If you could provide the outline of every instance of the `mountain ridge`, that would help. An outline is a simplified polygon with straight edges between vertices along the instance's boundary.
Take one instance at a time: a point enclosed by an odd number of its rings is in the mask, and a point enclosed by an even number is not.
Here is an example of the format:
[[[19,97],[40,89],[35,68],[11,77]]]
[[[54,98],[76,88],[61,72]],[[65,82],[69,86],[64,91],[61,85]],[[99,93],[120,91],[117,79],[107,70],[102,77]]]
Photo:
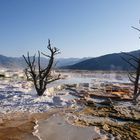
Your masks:
[[[22,69],[26,67],[26,64],[23,58],[24,57],[10,57],[0,54],[0,67],[3,68],[7,68],[12,69],[10,68],[18,69]],[[57,58],[55,62],[58,64],[56,65],[58,68],[66,65],[71,65],[84,60],[87,58]],[[43,66],[47,65],[48,61],[48,59],[44,57],[41,57],[42,66]]]
[[[82,70],[128,70],[132,69],[129,64],[124,61],[121,57],[122,56],[126,58],[127,59],[130,57],[126,55],[122,52],[120,53],[116,53],[108,54],[97,57],[91,58],[75,64],[73,65],[62,67],[64,69]],[[136,51],[126,52],[126,53],[136,56],[140,56],[140,50],[134,50]]]
[[[130,65],[125,62],[120,56],[122,56],[123,54],[123,57],[127,58],[129,57],[125,55],[121,52],[122,53],[117,53],[107,54],[100,56],[96,57],[92,57],[74,58],[56,58],[56,59],[55,63],[57,64],[56,67],[62,69],[80,70],[128,70],[130,69]],[[0,67],[2,68],[6,68],[13,69],[11,68],[18,69],[22,69],[26,67],[26,64],[23,58],[24,57],[8,57],[4,55],[0,54]],[[140,56],[140,50],[134,50],[136,51],[126,52],[130,54],[131,54],[135,56]],[[48,61],[49,60],[44,57],[41,58],[42,66],[43,66],[47,65]]]

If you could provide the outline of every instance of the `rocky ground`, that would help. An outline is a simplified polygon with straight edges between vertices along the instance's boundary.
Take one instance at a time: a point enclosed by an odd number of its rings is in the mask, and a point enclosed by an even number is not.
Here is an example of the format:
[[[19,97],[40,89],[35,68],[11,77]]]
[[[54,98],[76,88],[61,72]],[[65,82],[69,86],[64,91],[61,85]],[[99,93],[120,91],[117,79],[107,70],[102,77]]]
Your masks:
[[[71,121],[75,121],[74,117],[70,122],[68,116],[71,112],[75,112],[75,109],[68,108],[62,109],[53,109],[46,113],[35,113],[31,114],[27,112],[21,113],[12,113],[4,115],[1,114],[0,127],[0,140],[46,140],[47,137],[47,140],[65,140],[69,137],[69,140],[83,140],[87,139],[91,140],[96,139],[96,140],[101,138],[99,133],[95,130],[95,127],[90,127],[80,126],[76,124],[74,126]]]
[[[43,120],[47,119],[54,114],[60,111],[61,110],[52,110],[46,113],[34,113],[32,114],[28,112],[20,113],[12,113],[4,115],[5,114],[1,114],[0,125],[0,140],[38,140],[38,138],[37,137],[33,135],[35,123],[36,120]]]
[[[89,105],[87,104],[81,107],[60,109],[54,109],[49,111],[45,113],[32,113],[32,114],[27,112],[21,113],[12,113],[4,115],[5,114],[1,114],[0,125],[0,140],[38,140],[38,138],[34,135],[32,134],[36,131],[34,129],[36,125],[36,121],[44,121],[46,120],[55,114],[59,114],[59,115],[64,117],[68,124],[81,127],[93,127],[93,131],[97,133],[95,134],[100,137],[97,138],[93,140],[114,140],[112,139],[119,140],[139,140],[140,138],[140,113],[137,107],[133,108],[133,109],[129,107],[121,107],[121,109],[117,106],[110,107],[106,106],[101,106]],[[58,126],[54,126],[57,128],[58,130]]]
[[[57,131],[61,128],[63,133],[64,127],[58,121],[55,126],[55,123],[51,123],[47,121],[49,118],[51,121],[55,119],[50,119],[54,114],[59,114],[60,117],[57,118],[63,122],[67,121],[69,123],[62,123],[71,128],[71,133],[73,129],[71,125],[77,126],[73,128],[76,129],[80,129],[83,131],[81,128],[92,127],[93,130],[99,137],[93,140],[140,140],[140,102],[134,104],[131,102],[132,98],[132,92],[133,88],[132,84],[128,83],[122,83],[126,80],[116,80],[116,76],[114,82],[108,82],[108,77],[111,81],[113,76],[103,75],[105,79],[102,79],[102,75],[93,75],[92,79],[89,74],[90,79],[86,79],[86,83],[84,77],[76,79],[70,79],[78,83],[79,80],[79,84],[72,83],[70,81],[66,84],[62,86],[63,88],[54,94],[46,94],[42,97],[38,97],[34,92],[27,92],[23,90],[29,90],[28,87],[26,82],[10,82],[11,84],[10,86],[9,81],[1,81],[0,86],[0,93],[1,91],[0,100],[1,98],[0,107],[1,111],[0,116],[0,140],[37,140],[36,134],[36,130],[37,122],[43,121],[47,124],[45,126],[44,123],[39,123],[44,127],[46,127],[53,124]],[[52,136],[48,135],[46,136],[51,138],[46,140],[52,140]],[[58,136],[56,132],[56,139],[59,140]],[[77,135],[79,131],[78,130],[76,134],[75,131],[73,134]],[[51,131],[48,127],[46,130]],[[100,76],[100,79],[96,78]],[[92,82],[89,85],[89,81]],[[47,133],[43,132],[45,135]],[[84,83],[81,83],[82,80]],[[63,81],[64,83],[67,81]],[[62,116],[64,119],[63,121]]]
[[[136,140],[140,139],[140,111],[135,108],[125,107],[116,107],[118,106],[110,107],[100,106],[91,105],[90,103],[90,106],[88,105],[83,109],[70,115],[77,119],[73,122],[73,123],[77,125],[88,126],[97,126],[102,134],[106,134],[107,138],[105,139],[112,139],[114,138],[116,140]]]

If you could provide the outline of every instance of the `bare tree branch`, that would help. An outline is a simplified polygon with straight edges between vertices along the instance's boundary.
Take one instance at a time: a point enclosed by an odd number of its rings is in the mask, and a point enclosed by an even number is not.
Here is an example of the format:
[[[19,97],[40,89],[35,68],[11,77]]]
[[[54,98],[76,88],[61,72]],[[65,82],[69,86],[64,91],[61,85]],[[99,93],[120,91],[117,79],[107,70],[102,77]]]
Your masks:
[[[134,85],[133,99],[135,102],[137,98],[140,94],[139,79],[140,81],[140,53],[138,57],[134,56],[133,54],[127,53],[122,52],[122,54],[126,55],[127,56],[129,57],[127,59],[121,56],[122,59],[126,62],[132,67],[133,67],[134,70],[133,71],[135,72],[131,73],[129,71],[128,77],[129,79]],[[132,26],[132,28],[140,32],[140,29],[137,28]]]
[[[131,59],[128,60],[121,56],[120,56],[122,59],[135,69],[136,69],[136,66],[132,63],[128,61]]]
[[[124,52],[120,52],[123,54],[129,56],[127,57],[132,57],[136,62],[140,61],[138,60],[140,59],[135,56],[129,53]]]
[[[43,94],[46,89],[46,85],[52,82],[60,79],[60,75],[53,75],[52,77],[51,72],[51,71],[54,61],[54,56],[59,53],[59,49],[55,48],[56,47],[51,47],[51,44],[49,39],[48,41],[48,45],[47,47],[50,52],[50,55],[47,55],[39,51],[38,52],[38,57],[37,64],[36,61],[36,55],[33,56],[31,60],[31,58],[28,51],[27,56],[26,58],[23,54],[23,57],[28,67],[28,68],[25,69],[25,72],[27,79],[33,81],[34,85],[38,95],[40,96],[43,95]],[[49,57],[49,62],[47,66],[46,67],[42,69],[41,66],[41,55],[39,54],[42,54],[47,57]],[[36,63],[38,66],[36,67]],[[28,77],[30,76],[31,78]]]
[[[140,29],[137,28],[133,26],[131,26],[132,28],[140,32]]]

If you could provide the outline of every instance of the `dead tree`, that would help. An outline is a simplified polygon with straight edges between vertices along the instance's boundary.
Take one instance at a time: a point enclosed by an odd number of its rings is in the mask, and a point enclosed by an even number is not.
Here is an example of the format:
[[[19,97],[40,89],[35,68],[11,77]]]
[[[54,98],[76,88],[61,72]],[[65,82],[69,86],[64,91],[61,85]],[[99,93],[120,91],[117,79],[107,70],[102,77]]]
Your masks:
[[[52,75],[52,69],[54,62],[54,56],[60,53],[59,51],[60,50],[55,47],[51,47],[50,39],[49,41],[48,39],[48,44],[47,48],[50,52],[50,55],[47,54],[42,52],[38,51],[38,56],[36,59],[36,55],[35,55],[32,57],[31,58],[28,51],[27,56],[26,58],[23,54],[23,57],[27,65],[27,69],[26,67],[25,72],[27,79],[28,80],[32,81],[36,90],[36,91],[39,96],[43,95],[44,91],[45,92],[47,84],[51,83],[52,82],[60,79],[60,75]],[[48,63],[46,67],[42,67],[41,64],[41,54],[48,58]],[[37,61],[35,60],[37,59]]]
[[[134,87],[133,95],[133,99],[135,102],[137,98],[140,94],[140,88],[139,84],[140,80],[140,57],[138,57],[128,53],[123,53],[123,54],[128,56],[127,60],[125,57],[122,57],[123,60],[129,64],[132,68],[128,73],[129,80],[133,83]]]
[[[134,87],[133,97],[133,101],[136,101],[138,97],[140,94],[140,84],[139,86],[140,82],[139,84],[140,80],[140,54],[139,54],[136,56],[132,55],[134,54],[127,53],[123,53],[126,57],[127,55],[127,58],[123,57],[122,58],[123,60],[129,64],[132,68],[130,72],[128,72],[128,76],[130,81],[133,83]],[[132,26],[132,28],[140,32],[140,29],[136,28]]]

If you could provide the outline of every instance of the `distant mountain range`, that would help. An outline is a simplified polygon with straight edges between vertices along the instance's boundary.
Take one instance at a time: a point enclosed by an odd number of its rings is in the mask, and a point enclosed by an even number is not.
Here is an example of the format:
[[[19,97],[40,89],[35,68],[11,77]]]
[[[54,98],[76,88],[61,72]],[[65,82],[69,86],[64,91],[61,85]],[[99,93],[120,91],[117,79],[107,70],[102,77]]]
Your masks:
[[[63,69],[83,70],[127,70],[131,68],[129,64],[128,64],[123,60],[122,60],[121,56],[126,57],[124,58],[128,59],[128,56],[127,56],[122,53],[112,53],[114,54],[109,54],[94,58],[57,58],[55,64],[56,62],[56,67]],[[21,57],[9,57],[2,55],[0,55],[0,67],[14,69],[22,69],[26,67],[26,64],[23,58]],[[48,61],[48,59],[44,58],[41,58],[42,66],[43,66],[47,65]],[[135,51],[129,52],[131,54],[135,56],[140,56],[140,50]]]
[[[3,68],[10,68],[10,69],[12,68],[17,69],[21,69],[26,67],[26,64],[23,58],[21,57],[9,57],[2,55],[0,55],[0,67]],[[76,63],[80,62],[87,59],[88,58],[81,58],[83,59],[77,58],[57,58],[55,62],[56,63],[56,67],[62,67],[68,65],[72,65]],[[43,66],[47,65],[48,61],[48,59],[47,59],[43,57],[42,59],[41,57],[42,66]]]
[[[13,57],[9,57],[2,55],[0,55],[0,67],[7,68],[21,68],[25,66],[25,64],[22,58]]]
[[[128,70],[132,69],[129,64],[126,63],[121,57],[121,56],[127,59],[130,58],[126,55],[123,54],[125,53],[112,53],[114,54],[109,54],[94,58],[91,58],[75,64],[69,66],[61,67],[64,69],[82,70]],[[135,56],[140,56],[140,50],[135,51],[129,52],[129,54],[131,54]]]

